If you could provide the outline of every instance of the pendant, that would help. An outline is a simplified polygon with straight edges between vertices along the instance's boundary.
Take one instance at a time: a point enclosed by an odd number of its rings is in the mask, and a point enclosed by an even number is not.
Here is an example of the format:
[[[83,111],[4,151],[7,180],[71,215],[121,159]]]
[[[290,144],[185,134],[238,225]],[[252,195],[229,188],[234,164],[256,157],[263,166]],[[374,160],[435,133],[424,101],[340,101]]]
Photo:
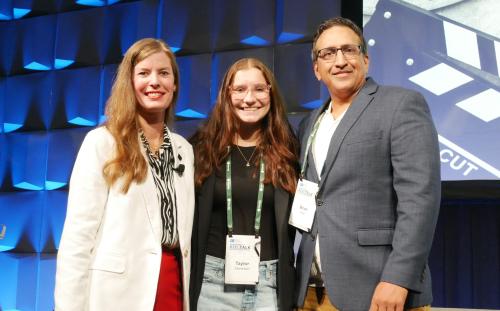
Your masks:
[[[246,167],[250,167],[250,163],[248,161],[246,164]]]

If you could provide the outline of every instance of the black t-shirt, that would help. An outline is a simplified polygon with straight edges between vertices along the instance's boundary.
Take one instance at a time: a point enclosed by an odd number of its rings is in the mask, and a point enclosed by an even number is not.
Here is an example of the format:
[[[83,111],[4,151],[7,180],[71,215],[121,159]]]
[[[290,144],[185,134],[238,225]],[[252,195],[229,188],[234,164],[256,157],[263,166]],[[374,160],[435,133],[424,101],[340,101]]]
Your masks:
[[[259,176],[258,165],[246,166],[246,161],[234,145],[231,152],[232,171],[233,227],[233,234],[242,235],[251,235],[255,234],[255,218],[258,190],[258,180]],[[224,161],[220,169],[216,171],[216,175],[213,206],[208,237],[207,254],[213,256],[220,258],[225,258],[225,250],[227,231],[226,175],[225,171],[226,166]],[[261,261],[277,259],[278,255],[275,215],[274,210],[274,189],[272,184],[265,184],[262,207],[260,234],[261,238]],[[248,160],[256,147],[238,147]],[[253,163],[254,158],[260,155],[254,154],[251,161]]]

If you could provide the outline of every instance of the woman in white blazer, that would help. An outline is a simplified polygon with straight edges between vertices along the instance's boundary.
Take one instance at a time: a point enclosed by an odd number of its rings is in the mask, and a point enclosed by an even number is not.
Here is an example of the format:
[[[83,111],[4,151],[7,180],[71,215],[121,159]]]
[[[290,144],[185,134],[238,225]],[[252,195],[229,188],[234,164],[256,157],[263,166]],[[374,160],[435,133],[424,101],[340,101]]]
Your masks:
[[[189,310],[190,245],[194,204],[193,163],[192,147],[185,139],[169,130],[167,126],[172,117],[179,89],[179,76],[174,54],[163,41],[154,39],[142,39],[130,47],[119,67],[106,110],[107,120],[105,125],[89,132],[83,142],[75,163],[71,178],[66,219],[58,253],[55,294],[55,310],[88,310],[92,311],[111,310]]]

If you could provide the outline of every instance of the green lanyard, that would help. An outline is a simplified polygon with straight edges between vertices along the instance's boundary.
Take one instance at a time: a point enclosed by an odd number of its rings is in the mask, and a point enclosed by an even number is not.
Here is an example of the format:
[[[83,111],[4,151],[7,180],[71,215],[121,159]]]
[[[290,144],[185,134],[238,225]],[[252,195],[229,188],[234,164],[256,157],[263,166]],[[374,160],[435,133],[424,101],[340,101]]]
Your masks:
[[[233,227],[232,204],[232,189],[231,166],[231,156],[229,153],[228,159],[226,163],[226,186],[227,208],[227,221],[228,233],[231,237],[233,233]],[[258,195],[256,212],[254,230],[255,228],[255,236],[258,237],[260,229],[260,225],[262,205],[263,199],[264,186],[265,170],[265,165],[261,154],[260,161],[260,166]]]
[[[314,125],[310,135],[308,138],[304,155],[303,161],[301,166],[300,179],[303,179],[304,177],[305,172],[306,168],[308,154],[310,147],[315,138],[317,131],[322,120],[322,119],[328,111],[327,109],[326,111],[322,113],[318,119],[316,121]]]

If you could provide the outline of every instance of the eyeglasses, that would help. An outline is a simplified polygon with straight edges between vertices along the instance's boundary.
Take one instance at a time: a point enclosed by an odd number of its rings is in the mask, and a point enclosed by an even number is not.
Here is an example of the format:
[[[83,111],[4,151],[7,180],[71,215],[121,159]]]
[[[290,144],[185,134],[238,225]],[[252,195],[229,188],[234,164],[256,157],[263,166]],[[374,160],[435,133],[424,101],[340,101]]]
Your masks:
[[[247,95],[250,90],[255,97],[255,98],[259,99],[263,99],[268,98],[271,87],[271,85],[263,84],[257,84],[252,87],[246,86],[233,86],[229,87],[231,94],[234,99],[239,100],[244,99]]]
[[[333,47],[329,47],[321,49],[316,52],[316,58],[319,58],[327,62],[331,62],[335,61],[337,56],[337,52],[340,50],[345,58],[348,59],[353,59],[357,57],[360,53],[361,47],[358,45],[344,45],[339,48]]]

